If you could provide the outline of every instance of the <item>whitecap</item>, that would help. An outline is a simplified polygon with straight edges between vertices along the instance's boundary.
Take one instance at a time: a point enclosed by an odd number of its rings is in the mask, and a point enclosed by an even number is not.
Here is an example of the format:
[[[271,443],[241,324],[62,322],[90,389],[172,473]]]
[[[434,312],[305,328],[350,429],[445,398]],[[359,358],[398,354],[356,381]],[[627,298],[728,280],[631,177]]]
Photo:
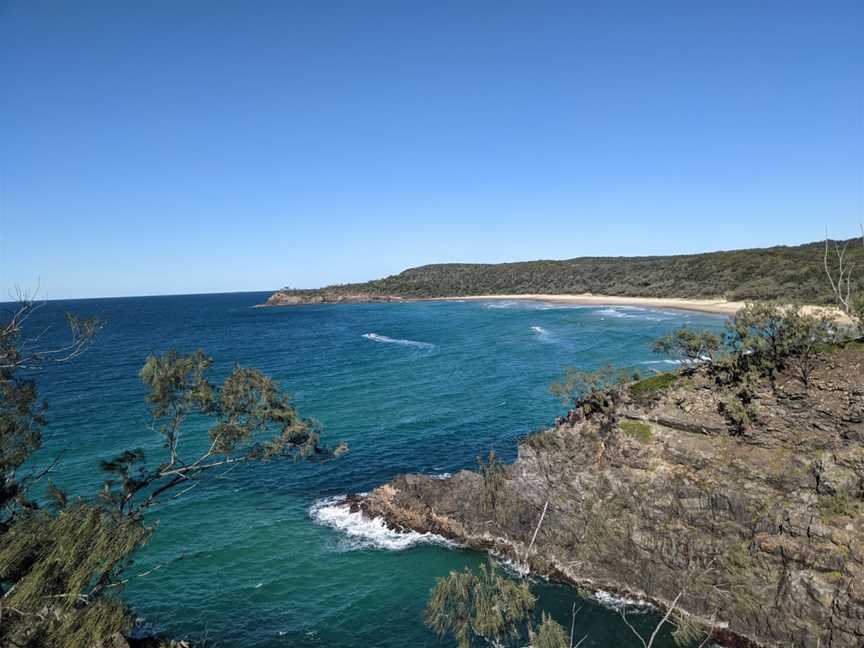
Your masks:
[[[531,330],[539,341],[546,342],[552,342],[554,336],[546,329],[540,326],[530,326]]]
[[[347,542],[342,546],[347,550],[369,549],[402,550],[421,544],[435,544],[450,547],[459,546],[443,537],[430,533],[420,533],[412,531],[398,532],[387,527],[382,518],[371,518],[359,511],[352,512],[346,501],[346,496],[341,495],[317,500],[309,510],[310,517],[319,524],[333,528],[345,534]]]
[[[376,342],[406,346],[418,348],[429,349],[434,348],[435,345],[430,343],[405,339],[392,338],[374,333],[366,333],[361,336],[365,338]]]
[[[634,306],[609,306],[611,307],[600,308],[595,311],[596,314],[601,315],[604,320],[606,316],[624,319],[634,319],[659,322],[674,318],[680,317],[680,315],[671,312]]]

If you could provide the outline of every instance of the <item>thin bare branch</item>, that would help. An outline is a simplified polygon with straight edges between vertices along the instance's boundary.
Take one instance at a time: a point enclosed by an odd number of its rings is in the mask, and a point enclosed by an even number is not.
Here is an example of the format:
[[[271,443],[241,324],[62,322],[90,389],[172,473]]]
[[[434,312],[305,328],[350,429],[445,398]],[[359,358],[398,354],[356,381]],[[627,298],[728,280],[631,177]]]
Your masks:
[[[626,616],[625,607],[621,607],[620,614],[626,624],[634,634],[638,637],[644,648],[652,648],[654,642],[661,628],[667,623],[677,607],[678,602],[685,592],[683,590],[676,595],[665,614],[655,628],[647,641],[640,634],[628,620]]]
[[[528,548],[526,552],[525,558],[525,562],[527,566],[531,550],[534,544],[548,508],[549,500],[547,498],[537,525]]]

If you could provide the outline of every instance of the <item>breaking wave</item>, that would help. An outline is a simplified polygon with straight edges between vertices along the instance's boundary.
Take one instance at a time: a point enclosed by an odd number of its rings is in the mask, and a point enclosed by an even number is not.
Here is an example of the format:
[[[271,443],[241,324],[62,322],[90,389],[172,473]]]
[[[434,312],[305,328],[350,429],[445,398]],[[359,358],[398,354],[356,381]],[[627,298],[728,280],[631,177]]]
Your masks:
[[[530,326],[531,330],[539,341],[546,342],[551,342],[554,336],[546,329],[540,326]]]
[[[547,310],[569,310],[594,308],[590,305],[545,302],[537,300],[502,300],[498,301],[483,302],[484,307],[488,309],[503,309],[532,310],[546,311]]]
[[[653,609],[653,605],[649,602],[641,598],[626,597],[618,595],[602,590],[598,590],[591,595],[591,598],[603,606],[610,609],[618,611],[625,609],[632,612],[634,607],[636,611],[642,610],[646,612]]]
[[[412,531],[398,532],[387,527],[382,518],[369,518],[360,511],[352,512],[345,501],[346,496],[341,495],[317,500],[309,510],[309,516],[317,523],[338,530],[347,536],[343,547],[347,550],[380,549],[398,551],[422,544],[433,544],[450,547],[458,546],[444,537],[429,533],[420,533]]]
[[[405,339],[392,338],[374,333],[366,333],[361,336],[365,338],[377,342],[407,346],[416,348],[429,349],[434,348],[435,345],[430,343]]]
[[[632,319],[661,322],[674,318],[682,318],[687,319],[688,315],[685,313],[677,313],[669,311],[659,310],[634,306],[613,306],[596,310],[596,313],[602,317],[610,317],[624,319]]]

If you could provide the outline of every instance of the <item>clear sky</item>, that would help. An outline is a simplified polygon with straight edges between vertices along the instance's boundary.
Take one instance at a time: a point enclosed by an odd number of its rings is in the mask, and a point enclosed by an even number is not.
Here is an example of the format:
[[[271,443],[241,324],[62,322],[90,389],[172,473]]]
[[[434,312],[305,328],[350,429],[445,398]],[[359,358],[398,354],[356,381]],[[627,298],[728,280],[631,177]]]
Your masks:
[[[851,237],[862,214],[864,174],[864,1],[845,2],[575,2],[247,2],[0,1],[0,291],[39,283],[46,298],[259,290],[369,279],[425,263],[691,252],[817,240],[828,226],[834,235]]]

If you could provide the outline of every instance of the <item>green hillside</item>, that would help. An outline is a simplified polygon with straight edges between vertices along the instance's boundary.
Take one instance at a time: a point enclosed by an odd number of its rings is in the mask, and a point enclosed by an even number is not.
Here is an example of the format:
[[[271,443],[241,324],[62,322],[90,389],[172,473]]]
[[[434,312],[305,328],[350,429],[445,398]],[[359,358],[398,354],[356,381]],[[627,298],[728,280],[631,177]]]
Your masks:
[[[778,298],[813,303],[831,303],[832,299],[823,268],[824,241],[802,245],[715,252],[687,255],[642,257],[583,257],[566,260],[547,260],[494,264],[434,264],[408,269],[396,275],[363,283],[336,285],[314,290],[283,290],[272,296],[271,304],[291,297],[306,301],[336,301],[354,298],[371,298],[389,296],[407,298],[447,297],[492,294],[575,294],[588,292],[616,296],[704,298],[722,297],[731,300],[766,300]],[[864,287],[864,247],[860,238],[849,240],[847,257],[861,269],[857,276],[858,287]]]

